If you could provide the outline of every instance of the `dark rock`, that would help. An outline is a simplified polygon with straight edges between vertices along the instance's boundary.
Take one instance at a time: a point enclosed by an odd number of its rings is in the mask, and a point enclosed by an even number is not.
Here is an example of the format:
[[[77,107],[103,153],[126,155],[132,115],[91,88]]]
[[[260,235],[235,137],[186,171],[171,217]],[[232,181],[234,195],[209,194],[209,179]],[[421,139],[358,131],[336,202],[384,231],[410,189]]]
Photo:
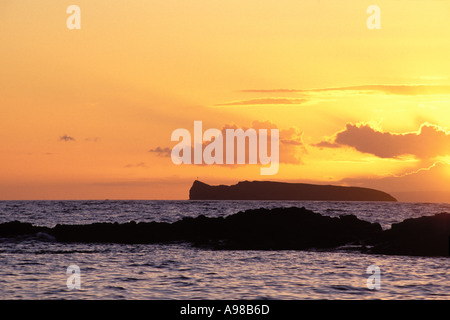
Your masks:
[[[5,238],[16,237],[20,236],[31,235],[39,233],[39,232],[44,233],[49,231],[50,228],[33,226],[31,223],[26,223],[18,221],[13,221],[0,224],[0,238]]]
[[[360,220],[355,217],[345,217],[335,218],[321,215],[302,208],[280,208],[276,209],[263,209],[249,210],[225,217],[221,232],[223,233],[216,247],[230,249],[268,249],[275,250],[288,249],[293,250],[314,248],[319,249],[329,249],[370,238],[382,231],[381,226]]]
[[[292,208],[259,209],[249,210],[224,217],[211,218],[201,215],[195,218],[187,217],[173,223],[154,222],[146,223],[97,223],[85,225],[57,225],[53,228],[39,227],[17,221],[0,224],[0,238],[44,234],[46,238],[62,242],[137,243],[162,243],[187,242],[200,247],[220,249],[277,250],[332,249],[344,246],[353,250],[368,253],[422,256],[449,256],[450,226],[450,214],[445,213],[406,220],[400,223],[393,224],[391,229],[383,231],[379,224],[361,220],[353,215],[345,215],[338,217],[324,216],[304,208],[290,207]]]
[[[190,189],[189,196],[189,200],[311,200],[344,201],[396,201],[396,199],[387,193],[373,189],[357,187],[351,187],[324,185],[262,181],[250,181],[239,182],[238,184],[229,186],[224,185],[212,186],[196,180]]]
[[[391,229],[386,230],[370,242],[375,245],[370,252],[375,253],[401,255],[424,256],[450,256],[449,244],[450,238],[450,214],[446,213],[442,213],[431,216],[427,216],[411,219],[407,219],[402,222],[398,223],[392,225]]]
[[[305,209],[306,208],[288,208],[247,210],[227,217],[209,218],[202,215],[195,218],[185,218],[173,223],[139,223],[131,222],[122,224],[114,223],[97,223],[86,225],[57,225],[46,232],[58,241],[67,242],[155,243],[188,242],[198,246],[205,246],[217,249],[285,249],[332,248],[352,242],[359,242],[370,238],[381,232],[380,225],[360,220],[353,216],[343,216],[339,218],[324,216]],[[30,228],[29,232],[35,231],[31,225],[22,225],[22,228]]]

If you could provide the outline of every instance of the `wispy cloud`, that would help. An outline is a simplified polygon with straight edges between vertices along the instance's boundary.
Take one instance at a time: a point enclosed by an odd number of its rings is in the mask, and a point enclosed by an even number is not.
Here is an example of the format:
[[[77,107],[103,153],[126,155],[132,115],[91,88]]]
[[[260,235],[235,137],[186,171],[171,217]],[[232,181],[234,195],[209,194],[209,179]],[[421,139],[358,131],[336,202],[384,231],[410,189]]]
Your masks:
[[[140,163],[132,164],[128,164],[123,167],[127,168],[148,168],[148,166],[143,162],[138,162]]]
[[[328,88],[302,89],[253,89],[241,90],[241,92],[254,93],[316,93],[336,91],[354,91],[363,93],[380,92],[387,94],[404,95],[414,96],[419,95],[433,95],[450,94],[450,86],[446,85],[360,85],[358,86],[332,87]]]
[[[84,141],[89,142],[99,142],[100,140],[100,138],[98,137],[93,137],[89,138],[85,138]]]
[[[228,102],[227,103],[215,104],[218,106],[230,106],[251,105],[294,105],[303,104],[309,101],[307,100],[309,99],[289,98],[260,98],[256,99],[244,100]]]
[[[416,168],[409,169],[400,174],[380,176],[375,175],[371,176],[347,178],[338,181],[339,184],[370,187],[386,191],[392,194],[400,201],[448,202],[450,198],[450,194],[448,190],[448,182],[443,177],[447,176],[450,169],[450,164],[437,161],[431,164],[423,164],[421,161]]]

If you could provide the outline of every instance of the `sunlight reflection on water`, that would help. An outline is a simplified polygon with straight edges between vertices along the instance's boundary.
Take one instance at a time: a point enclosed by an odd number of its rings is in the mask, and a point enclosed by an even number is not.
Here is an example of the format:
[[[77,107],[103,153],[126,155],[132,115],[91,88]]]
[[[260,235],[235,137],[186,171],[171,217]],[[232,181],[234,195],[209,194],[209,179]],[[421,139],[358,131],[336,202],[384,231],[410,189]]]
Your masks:
[[[71,244],[72,254],[55,254],[51,252],[68,248],[63,244],[49,243],[45,253],[34,254],[41,244],[21,243],[3,243],[0,275],[2,286],[0,291],[2,299],[449,299],[450,284],[446,270],[450,265],[449,258],[427,258],[368,255],[344,252],[285,251],[219,251],[194,249],[186,245],[140,245],[136,246],[113,244]],[[66,288],[66,266],[76,263],[81,268],[81,290],[70,290]],[[369,264],[377,264],[381,270],[381,290],[368,290],[366,284],[367,276],[366,269]]]
[[[0,299],[7,299],[450,299],[450,283],[447,270],[450,266],[450,259],[397,256],[367,255],[354,252],[274,251],[216,251],[193,248],[187,245],[70,244],[36,241],[8,241],[0,241]],[[1,201],[0,206],[0,222],[18,220],[51,227],[57,223],[127,222],[131,220],[140,221],[175,221],[184,216],[196,216],[201,213],[210,216],[223,216],[250,208],[290,206],[301,206],[326,215],[356,214],[361,219],[381,223],[384,228],[407,218],[449,211],[449,204],[314,202],[294,202],[158,201]],[[69,290],[66,286],[66,268],[74,263],[81,268],[81,290]],[[365,269],[374,263],[381,268],[381,290],[369,290],[366,283],[368,276]]]

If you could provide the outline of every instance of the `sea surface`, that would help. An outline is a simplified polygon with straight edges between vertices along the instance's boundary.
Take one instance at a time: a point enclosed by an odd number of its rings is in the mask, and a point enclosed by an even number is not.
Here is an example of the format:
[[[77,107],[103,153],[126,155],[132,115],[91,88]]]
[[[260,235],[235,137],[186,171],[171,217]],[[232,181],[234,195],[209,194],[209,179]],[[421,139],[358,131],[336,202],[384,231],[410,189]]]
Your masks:
[[[450,299],[450,258],[374,255],[342,250],[324,251],[223,251],[199,249],[186,244],[136,244],[58,243],[44,237],[13,239],[0,239],[0,299],[213,299],[277,299],[288,300],[311,299]],[[201,214],[211,217],[226,216],[250,208],[303,207],[325,215],[334,216],[353,214],[363,220],[380,223],[384,229],[405,219],[450,211],[450,204],[386,202],[265,201],[104,201],[0,201],[0,223],[17,220],[51,228],[57,224],[88,224],[96,222],[148,222],[152,221],[173,222],[188,216],[195,217]],[[380,289],[369,289],[367,268],[372,265],[380,267]],[[66,282],[72,274],[67,274],[67,268],[73,265],[79,266],[80,289],[69,289]]]

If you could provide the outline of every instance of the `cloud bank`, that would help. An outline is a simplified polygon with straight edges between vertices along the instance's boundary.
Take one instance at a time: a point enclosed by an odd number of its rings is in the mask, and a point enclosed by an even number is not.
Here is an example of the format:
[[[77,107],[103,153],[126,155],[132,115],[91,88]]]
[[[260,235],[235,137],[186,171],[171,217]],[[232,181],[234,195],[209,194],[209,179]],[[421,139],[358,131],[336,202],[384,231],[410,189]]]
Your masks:
[[[336,133],[330,141],[325,140],[315,144],[313,146],[325,148],[335,148],[350,147],[355,149],[360,152],[374,155],[381,158],[397,158],[411,155],[419,159],[429,159],[437,157],[450,155],[450,131],[447,131],[436,125],[426,123],[422,124],[417,132],[399,133],[384,132],[376,130],[367,124],[354,124],[348,123],[344,130]]]

